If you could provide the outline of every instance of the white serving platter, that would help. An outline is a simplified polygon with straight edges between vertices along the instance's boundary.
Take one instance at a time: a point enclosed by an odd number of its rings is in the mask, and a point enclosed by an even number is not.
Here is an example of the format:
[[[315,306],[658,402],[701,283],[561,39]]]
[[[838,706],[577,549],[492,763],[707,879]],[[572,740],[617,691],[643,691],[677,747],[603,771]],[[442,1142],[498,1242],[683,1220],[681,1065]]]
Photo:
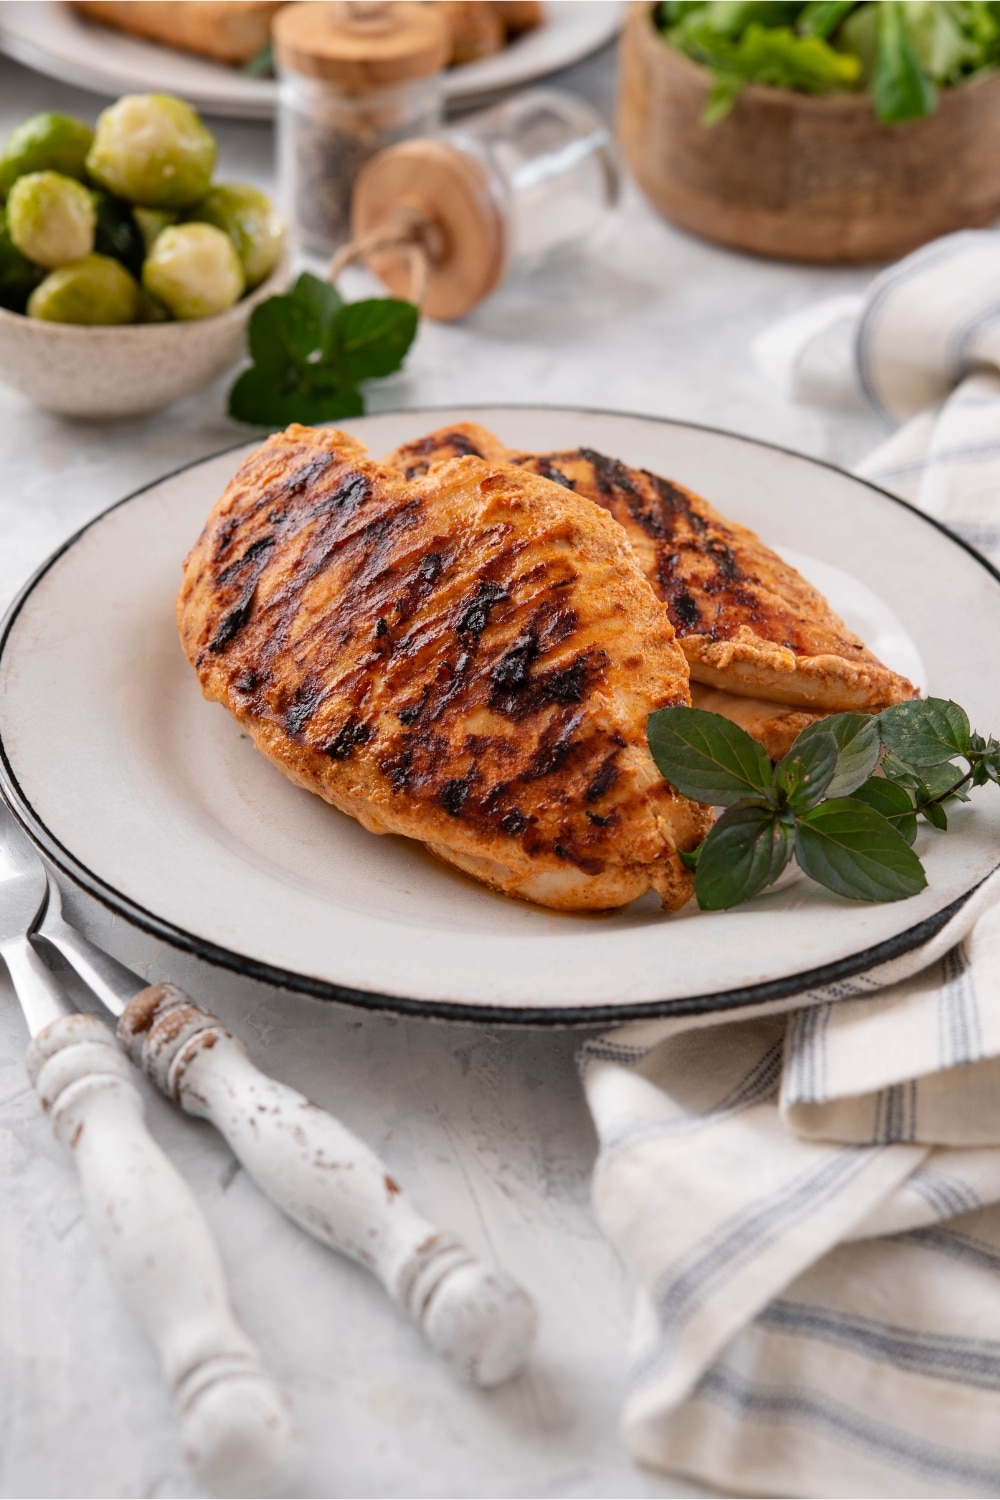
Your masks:
[[[265,119],[274,116],[278,88],[274,79],[250,77],[233,68],[95,24],[58,0],[36,0],[29,4],[6,0],[0,6],[0,50],[37,71],[60,81],[113,97],[129,92],[156,91],[180,95],[206,114]],[[616,0],[548,0],[542,25],[514,40],[498,54],[449,70],[442,81],[448,107],[466,107],[490,96],[518,87],[575,63],[612,39],[620,24],[625,6]]]
[[[177,639],[173,608],[181,563],[216,498],[252,443],[187,468],[118,503],[85,528],[46,563],[10,609],[0,636],[0,777],[17,814],[50,858],[115,911],[182,948],[272,983],[369,1006],[487,1021],[566,1024],[756,1003],[857,971],[924,940],[1000,861],[1000,798],[988,787],[953,815],[947,836],[923,826],[916,844],[930,878],[924,893],[892,905],[847,902],[797,876],[731,912],[664,915],[651,895],[614,914],[573,916],[547,911],[492,893],[400,837],[377,837],[285,779],[256,752],[224,707],[204,701]],[[556,449],[586,445],[679,480],[709,497],[724,513],[751,526],[825,590],[836,608],[884,659],[934,693],[961,701],[984,734],[1000,727],[1000,686],[994,652],[1000,633],[1000,576],[950,533],[897,499],[830,466],[735,435],[668,421],[589,411],[508,408],[382,414],[343,424],[377,455],[436,427],[465,418],[482,422],[515,448]]]

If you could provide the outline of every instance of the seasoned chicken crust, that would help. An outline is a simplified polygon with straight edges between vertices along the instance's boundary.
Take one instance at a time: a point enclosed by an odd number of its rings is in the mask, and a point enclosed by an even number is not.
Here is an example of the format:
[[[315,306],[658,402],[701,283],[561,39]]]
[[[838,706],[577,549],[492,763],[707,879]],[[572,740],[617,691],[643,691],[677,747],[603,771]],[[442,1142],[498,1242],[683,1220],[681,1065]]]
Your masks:
[[[659,776],[646,744],[646,717],[654,708],[689,703],[687,666],[666,613],[639,570],[623,533],[604,511],[535,473],[460,456],[413,480],[372,461],[361,444],[340,432],[295,426],[270,438],[246,460],[214,508],[186,564],[177,608],[181,639],[207,697],[224,703],[283,774],[379,833],[393,832],[423,841],[435,854],[500,890],[560,910],[620,906],[653,887],[670,910],[689,899],[693,881],[676,853],[696,846],[711,824],[710,811],[680,796]]]
[[[507,450],[489,430],[463,422],[396,449],[384,462],[413,478],[457,453],[478,454],[495,464],[506,462],[525,468],[599,504],[623,526],[644,573],[668,610],[695,681],[732,694],[817,712],[874,711],[919,695],[913,684],[884,666],[830,608],[823,596],[748,529],[721,516],[708,502],[682,486],[589,449],[539,454]]]

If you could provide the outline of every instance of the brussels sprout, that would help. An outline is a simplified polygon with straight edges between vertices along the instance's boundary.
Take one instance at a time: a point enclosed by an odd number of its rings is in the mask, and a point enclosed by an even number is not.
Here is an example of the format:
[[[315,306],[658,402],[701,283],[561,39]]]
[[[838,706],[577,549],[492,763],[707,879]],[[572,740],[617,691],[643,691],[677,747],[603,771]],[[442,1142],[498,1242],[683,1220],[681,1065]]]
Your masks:
[[[122,324],[135,322],[139,309],[140,289],[136,281],[117,260],[98,254],[91,254],[50,273],[30,296],[27,306],[28,316],[52,322],[93,325]]]
[[[178,211],[150,209],[136,206],[132,211],[134,220],[140,231],[146,254],[150,251],[155,240],[162,230],[177,221]]]
[[[147,292],[144,288],[140,288],[140,300],[136,321],[140,323],[161,323],[173,320],[169,308],[158,299]]]
[[[243,267],[247,288],[251,289],[263,281],[273,269],[279,257],[284,237],[284,225],[269,199],[263,192],[249,185],[235,183],[214,185],[206,195],[187,215],[187,219],[212,224],[228,235]]]
[[[227,235],[213,226],[202,223],[190,223],[165,228],[157,238],[143,268],[143,284],[147,292],[162,301],[177,319],[194,319],[220,313],[235,303],[245,290],[245,277],[237,255]]]
[[[99,115],[94,143],[86,159],[86,170],[99,185],[133,204],[154,208],[184,208],[200,200],[209,187],[217,149],[215,140],[189,105],[167,94],[126,95]]]
[[[33,264],[17,249],[10,237],[3,211],[0,209],[0,307],[23,314],[29,296],[45,275],[44,269]]]
[[[140,277],[145,253],[143,238],[130,206],[126,202],[98,189],[91,192],[96,212],[95,252],[119,260],[134,277]]]
[[[94,133],[90,126],[71,117],[54,113],[43,113],[32,117],[16,127],[6,138],[0,158],[0,198],[5,198],[16,179],[30,173],[49,170],[81,181],[85,180],[85,159],[93,141]]]
[[[55,172],[45,171],[18,177],[11,190],[6,207],[8,229],[15,245],[29,259],[46,268],[55,268],[88,255],[93,250],[97,215],[91,194],[81,183]]]

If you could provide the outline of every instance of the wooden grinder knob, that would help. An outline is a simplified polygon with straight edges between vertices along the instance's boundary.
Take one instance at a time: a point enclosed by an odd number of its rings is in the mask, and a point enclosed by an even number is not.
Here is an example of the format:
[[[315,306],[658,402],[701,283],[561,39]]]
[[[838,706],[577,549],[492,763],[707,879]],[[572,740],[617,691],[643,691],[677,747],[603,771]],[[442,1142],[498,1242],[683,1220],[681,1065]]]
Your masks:
[[[447,321],[458,318],[485,298],[501,280],[507,260],[507,237],[503,214],[493,192],[487,170],[472,158],[443,140],[419,139],[388,147],[364,163],[356,181],[352,199],[352,232],[356,240],[407,217],[425,223],[429,266],[422,311],[432,319]],[[406,297],[410,284],[411,263],[404,251],[386,248],[370,252],[366,262],[393,295]]]

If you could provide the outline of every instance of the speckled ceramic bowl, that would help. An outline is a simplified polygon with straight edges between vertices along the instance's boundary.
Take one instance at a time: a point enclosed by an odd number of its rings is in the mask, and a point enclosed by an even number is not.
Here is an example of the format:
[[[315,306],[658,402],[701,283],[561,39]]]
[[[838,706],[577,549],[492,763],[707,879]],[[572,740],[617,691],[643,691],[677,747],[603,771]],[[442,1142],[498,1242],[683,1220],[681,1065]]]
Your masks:
[[[252,310],[264,299],[282,291],[287,283],[290,256],[286,250],[271,276],[226,312],[206,319],[156,324],[90,327],[41,321],[0,309],[0,379],[43,408],[71,417],[108,420],[151,412],[202,389],[238,362],[245,351],[245,328]]]

